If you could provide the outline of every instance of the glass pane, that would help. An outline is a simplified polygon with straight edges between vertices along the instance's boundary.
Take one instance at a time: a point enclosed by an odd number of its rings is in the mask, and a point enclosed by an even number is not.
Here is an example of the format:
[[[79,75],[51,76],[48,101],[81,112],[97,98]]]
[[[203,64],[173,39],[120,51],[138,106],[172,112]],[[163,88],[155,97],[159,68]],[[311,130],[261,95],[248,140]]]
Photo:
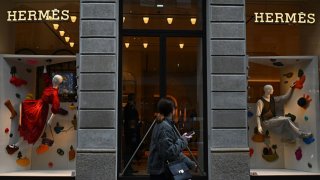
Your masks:
[[[172,38],[167,38],[167,97],[171,98],[176,104],[177,109],[176,116],[179,120],[177,126],[181,134],[194,130],[195,134],[189,143],[189,148],[191,149],[192,153],[197,159],[201,167],[204,167],[204,150],[203,135],[204,131],[203,112],[203,93],[202,48],[201,38],[195,38],[176,37]],[[185,150],[185,154],[191,158],[190,154]]]
[[[166,1],[146,0],[123,0],[123,29],[156,29],[179,30],[201,30],[202,24],[202,1],[196,0],[170,0]]]
[[[159,38],[153,37],[124,37],[123,39],[122,80],[122,98],[123,115],[121,133],[121,171],[122,171],[140,142],[152,123],[154,114],[156,111],[156,103],[159,97],[159,66],[160,62],[159,45]],[[147,170],[147,159],[150,139],[146,139],[126,171],[125,175],[147,175],[146,168]],[[147,137],[150,138],[151,134]]]

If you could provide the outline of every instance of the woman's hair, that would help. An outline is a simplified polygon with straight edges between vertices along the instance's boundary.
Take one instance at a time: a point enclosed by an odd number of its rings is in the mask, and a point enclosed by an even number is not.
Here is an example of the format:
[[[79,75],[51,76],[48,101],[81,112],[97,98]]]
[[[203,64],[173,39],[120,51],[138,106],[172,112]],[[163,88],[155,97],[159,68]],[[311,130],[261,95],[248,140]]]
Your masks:
[[[165,116],[166,117],[170,115],[173,111],[174,109],[174,105],[172,101],[166,98],[161,98],[158,103],[157,106],[159,113]]]

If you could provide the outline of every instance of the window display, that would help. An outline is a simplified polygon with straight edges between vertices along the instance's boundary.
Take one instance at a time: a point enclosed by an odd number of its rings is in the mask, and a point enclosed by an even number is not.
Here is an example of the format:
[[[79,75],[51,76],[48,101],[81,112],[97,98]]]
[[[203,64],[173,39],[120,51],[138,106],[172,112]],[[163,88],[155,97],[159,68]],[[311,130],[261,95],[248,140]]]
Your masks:
[[[248,92],[249,103],[248,118],[249,131],[250,161],[251,171],[260,172],[258,169],[273,169],[273,173],[277,173],[276,169],[288,169],[309,172],[319,172],[318,147],[318,133],[319,124],[317,120],[319,116],[317,108],[318,106],[318,101],[312,101],[312,99],[319,99],[318,75],[317,71],[318,65],[318,57],[302,56],[300,57],[252,56],[248,58],[250,68],[248,73],[250,78],[248,83],[249,87]],[[282,66],[275,65],[274,61],[281,63]]]
[[[58,66],[68,61],[75,62],[75,57],[52,57],[52,62],[48,62],[46,57],[33,56],[32,61],[37,62],[32,64],[26,63],[32,58],[19,55],[2,55],[0,58],[0,72],[2,76],[0,89],[1,93],[0,99],[2,102],[0,108],[0,115],[3,120],[0,124],[6,131],[0,137],[3,143],[0,144],[4,151],[0,152],[0,157],[7,163],[0,163],[0,174],[12,172],[32,170],[70,170],[71,177],[71,171],[75,169],[75,154],[77,122],[77,112],[76,108],[77,104],[75,101],[69,102],[60,101],[59,93],[59,89],[65,88],[65,84],[71,84],[76,86],[76,81],[75,77],[71,82],[66,83],[67,80],[66,75],[62,71],[58,72],[53,72],[54,66]],[[18,78],[22,78],[28,83],[18,86],[11,82],[13,75]],[[36,98],[36,89],[43,92],[41,98]],[[41,71],[41,78],[36,73]],[[40,79],[44,82],[39,86]],[[42,68],[47,66],[50,65],[50,68]],[[49,74],[53,74],[50,78]]]

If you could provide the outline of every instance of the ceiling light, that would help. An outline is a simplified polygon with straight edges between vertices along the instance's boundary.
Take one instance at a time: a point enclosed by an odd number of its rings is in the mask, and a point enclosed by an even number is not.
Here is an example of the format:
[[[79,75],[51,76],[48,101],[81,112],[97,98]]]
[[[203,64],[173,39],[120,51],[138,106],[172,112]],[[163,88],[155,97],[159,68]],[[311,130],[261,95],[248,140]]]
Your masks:
[[[181,49],[183,49],[184,45],[184,43],[179,43],[180,50]]]
[[[70,43],[70,47],[74,47],[74,42],[70,42],[69,45]]]
[[[125,47],[128,48],[129,48],[130,43],[126,42],[128,43],[125,43]]]
[[[123,17],[123,24],[125,21],[125,17]]]
[[[65,39],[66,42],[69,42],[70,38],[71,37],[66,36]]]
[[[148,43],[143,43],[143,47],[146,48],[148,47]]]
[[[145,24],[148,24],[149,20],[149,17],[143,17],[143,20]]]
[[[172,24],[173,20],[173,18],[167,18],[167,20],[168,24]]]
[[[59,31],[60,36],[64,36],[65,32],[66,31],[60,30],[62,31]]]
[[[59,24],[53,24],[53,28],[56,30],[58,30],[59,26]]]
[[[197,20],[197,18],[191,18],[190,20],[192,25],[195,25]]]
[[[77,16],[70,16],[72,24],[73,23],[75,23],[77,18]]]
[[[157,4],[156,7],[161,8],[165,7],[164,6],[163,4]]]

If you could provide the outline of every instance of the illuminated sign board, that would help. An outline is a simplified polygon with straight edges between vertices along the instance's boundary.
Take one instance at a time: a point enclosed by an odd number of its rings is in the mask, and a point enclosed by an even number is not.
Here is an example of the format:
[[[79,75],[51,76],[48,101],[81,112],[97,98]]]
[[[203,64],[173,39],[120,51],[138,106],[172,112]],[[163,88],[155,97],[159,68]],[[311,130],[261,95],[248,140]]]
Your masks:
[[[27,10],[11,11],[7,11],[7,21],[10,22],[26,22],[31,21],[29,22],[40,21],[65,21],[69,20],[70,16],[69,14],[69,10],[62,10],[55,9],[51,10]]]
[[[255,12],[254,14],[255,19],[255,23],[278,24],[314,24],[316,21],[316,17],[314,13],[306,13],[302,12],[296,13],[283,13],[263,12]]]

